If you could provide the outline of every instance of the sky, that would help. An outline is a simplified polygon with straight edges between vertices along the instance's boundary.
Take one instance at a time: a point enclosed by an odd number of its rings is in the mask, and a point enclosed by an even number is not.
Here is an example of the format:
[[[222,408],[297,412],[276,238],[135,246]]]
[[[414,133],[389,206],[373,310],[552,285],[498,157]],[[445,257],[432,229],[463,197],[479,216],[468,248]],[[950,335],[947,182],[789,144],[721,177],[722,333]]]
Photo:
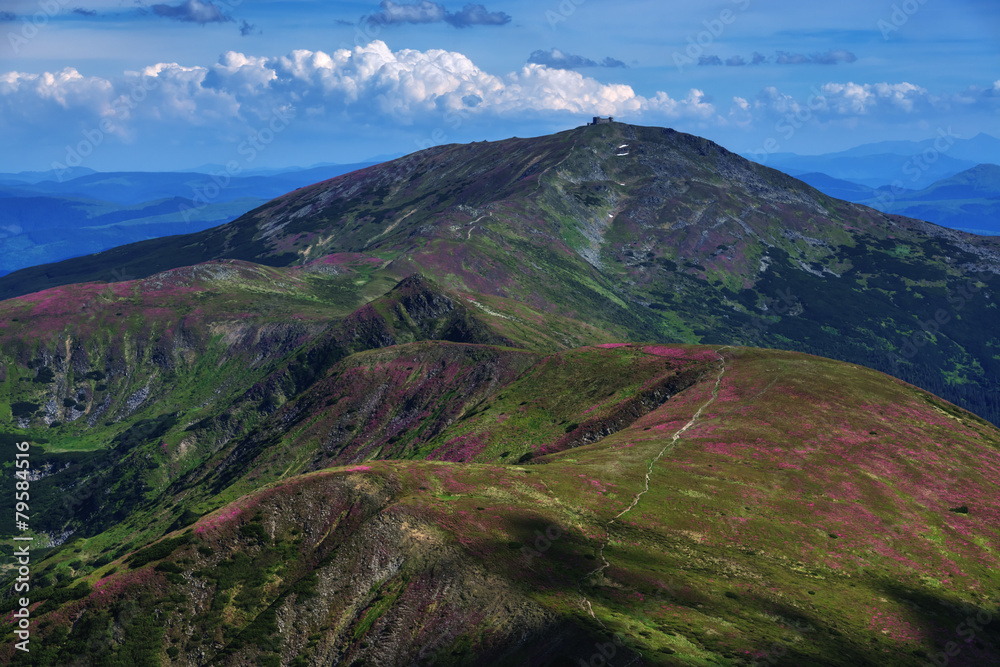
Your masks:
[[[437,144],[535,136],[574,128],[598,114],[639,125],[669,127],[703,136],[739,153],[829,153],[880,140],[923,140],[945,132],[965,139],[982,132],[1000,137],[1000,3],[995,0],[708,0],[704,1],[490,0],[486,4],[425,0],[334,2],[311,0],[0,0],[0,172],[81,167],[103,170],[161,171],[222,164],[235,171],[326,163],[351,163],[408,153]]]

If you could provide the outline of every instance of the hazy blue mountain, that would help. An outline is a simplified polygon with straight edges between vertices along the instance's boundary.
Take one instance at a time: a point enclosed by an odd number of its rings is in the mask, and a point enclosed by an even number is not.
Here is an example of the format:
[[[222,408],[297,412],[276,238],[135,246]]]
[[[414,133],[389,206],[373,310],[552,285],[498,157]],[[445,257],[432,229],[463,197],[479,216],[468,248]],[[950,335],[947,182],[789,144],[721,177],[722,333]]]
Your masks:
[[[243,198],[204,205],[186,198],[173,197],[127,206],[111,202],[80,198],[35,196],[31,197],[9,197],[0,199],[0,276],[24,268],[94,253],[113,247],[139,241],[204,230],[231,221],[268,200],[259,198]]]
[[[996,199],[1000,196],[1000,167],[996,164],[980,164],[980,165],[949,178],[937,182],[918,192],[906,195],[906,199],[914,201],[950,199],[975,199],[979,198]]]
[[[18,196],[37,195],[94,199],[125,205],[133,205],[166,198],[180,197],[206,204],[219,203],[243,198],[270,199],[300,187],[324,180],[365,167],[372,163],[332,165],[267,176],[228,175],[224,169],[216,173],[178,172],[97,172],[64,181],[50,180],[29,184],[23,183],[0,189]]]
[[[876,195],[877,190],[871,187],[842,179],[835,178],[821,172],[811,172],[795,175],[798,179],[814,187],[827,195],[837,198],[855,202],[868,199]]]
[[[801,178],[816,173],[860,185],[876,188],[896,183],[909,190],[923,189],[940,180],[948,178],[983,163],[1000,163],[1000,140],[983,132],[969,139],[958,137],[943,129],[938,136],[920,141],[888,141],[865,144],[843,151],[817,155],[800,155],[793,153],[781,152],[764,155],[745,153],[745,157]],[[804,178],[808,182],[825,192],[824,188]],[[852,197],[843,197],[856,202]]]
[[[47,171],[26,171],[15,173],[0,173],[0,185],[19,184],[27,183],[31,184],[49,180],[58,180],[59,176],[59,172],[55,170]],[[63,178],[76,178],[95,173],[95,170],[83,167],[68,168],[63,174]]]
[[[993,164],[981,164],[917,190],[893,188],[889,186],[875,188],[816,172],[797,175],[799,179],[830,196],[871,206],[885,212],[926,220],[942,226],[980,234],[995,235],[1000,233],[1000,166]]]
[[[938,181],[919,191],[902,193],[882,193],[873,195],[873,199],[857,201],[888,212],[926,220],[944,226],[980,234],[1000,235],[1000,166],[993,164],[982,164],[951,177]]]
[[[245,169],[240,172],[240,176],[270,176],[303,170],[304,168],[300,166],[290,166],[286,167],[259,168],[251,169]],[[177,169],[176,172],[205,174],[220,173],[226,171],[225,165],[214,163],[207,163],[191,168]],[[333,163],[328,163],[321,166],[333,166]]]
[[[933,162],[922,160],[919,155],[903,155],[891,153],[855,156],[838,154],[810,156],[787,153],[775,153],[762,160],[750,154],[746,157],[797,177],[808,173],[819,172],[837,179],[845,180],[874,188],[900,181],[906,189],[920,189],[938,180],[949,177],[975,166],[977,162],[952,157],[947,154],[939,153]]]
[[[1000,161],[1000,139],[984,133],[980,133],[969,139],[951,139],[952,144],[944,151],[949,157],[981,163],[991,163]],[[892,141],[878,142],[859,146],[834,154],[845,157],[855,157],[885,154],[916,155],[926,150],[934,148],[941,148],[940,137],[918,141]]]
[[[55,172],[27,172],[9,175],[9,180],[0,179],[0,276],[24,268],[94,253],[120,245],[167,236],[199,231],[231,221],[276,196],[371,165],[372,164],[325,164],[276,172],[269,176],[261,172],[231,177],[220,167],[213,173],[185,172],[124,172],[104,173],[81,169],[75,178],[59,181]]]

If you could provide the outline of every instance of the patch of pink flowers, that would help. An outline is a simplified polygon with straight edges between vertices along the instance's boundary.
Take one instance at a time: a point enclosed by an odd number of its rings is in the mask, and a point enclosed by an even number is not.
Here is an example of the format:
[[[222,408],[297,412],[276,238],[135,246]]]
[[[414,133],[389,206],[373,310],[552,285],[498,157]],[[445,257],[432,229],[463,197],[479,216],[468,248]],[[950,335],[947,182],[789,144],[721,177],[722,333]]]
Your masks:
[[[214,529],[224,524],[237,517],[241,514],[242,508],[238,507],[231,507],[207,518],[201,521],[194,531],[195,533],[200,535],[205,533],[210,528]]]

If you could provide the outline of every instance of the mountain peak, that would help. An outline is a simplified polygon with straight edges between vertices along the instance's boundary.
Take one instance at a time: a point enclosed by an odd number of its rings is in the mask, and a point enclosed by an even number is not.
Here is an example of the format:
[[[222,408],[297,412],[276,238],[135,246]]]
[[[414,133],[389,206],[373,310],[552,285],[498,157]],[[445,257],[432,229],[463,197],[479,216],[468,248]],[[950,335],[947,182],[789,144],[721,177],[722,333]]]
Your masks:
[[[76,540],[38,553],[31,611],[38,663],[69,664],[84,654],[101,663],[271,664],[583,664],[610,663],[733,664],[769,655],[788,664],[900,664],[950,643],[964,618],[991,612],[1000,557],[991,546],[999,509],[995,467],[1000,430],[969,412],[876,370],[887,370],[998,422],[1000,315],[989,301],[1000,285],[1000,243],[836,200],[783,173],[744,160],[707,140],[667,129],[615,124],[581,128],[545,137],[437,147],[290,192],[215,230],[153,241],[10,276],[0,286],[15,290],[101,271],[138,279],[58,287],[0,303],[0,416],[25,434],[0,436],[6,460],[15,460],[14,443],[31,439],[31,529],[40,540]],[[989,664],[1000,633],[986,627],[961,655],[968,664]],[[23,606],[9,594],[0,600],[8,614]],[[791,629],[811,633],[808,641],[787,641]],[[4,643],[0,660],[13,661],[14,642]],[[0,585],[12,592],[14,571]]]
[[[987,176],[996,177],[1000,176],[1000,165],[993,163],[982,163],[965,171],[955,177],[965,174],[979,176],[983,175]]]
[[[671,129],[618,123],[580,127],[546,136],[435,147],[292,191],[225,225],[204,232],[149,241],[49,267],[37,267],[0,278],[0,296],[13,296],[54,284],[107,277],[108,266],[136,278],[224,257],[277,267],[316,267],[323,258],[353,258],[348,267],[328,266],[340,289],[369,301],[403,281],[390,295],[403,310],[381,313],[407,330],[407,312],[443,314],[447,304],[465,302],[454,295],[471,293],[522,303],[536,311],[587,322],[622,339],[786,345],[792,339],[811,352],[862,363],[896,374],[968,406],[994,413],[973,390],[995,386],[994,359],[968,345],[976,338],[970,318],[953,318],[943,358],[902,356],[928,295],[964,289],[971,267],[1000,266],[1000,242],[836,200],[783,173],[740,157],[706,139]],[[883,331],[880,317],[890,317],[898,334],[882,338],[875,352],[857,331]],[[962,367],[962,381],[945,383],[938,371],[944,357]],[[478,326],[460,324],[447,335],[456,340],[482,340]],[[420,337],[440,330],[436,314],[430,329],[417,325]],[[930,281],[932,288],[914,288],[907,280]],[[979,365],[959,361],[972,353]]]
[[[961,172],[951,177],[938,181],[921,191],[907,196],[917,200],[940,199],[948,198],[965,200],[979,198],[992,199],[1000,197],[1000,165],[987,163],[983,163]]]
[[[410,293],[415,291],[440,290],[436,282],[419,273],[413,273],[399,281],[392,289],[389,293]]]

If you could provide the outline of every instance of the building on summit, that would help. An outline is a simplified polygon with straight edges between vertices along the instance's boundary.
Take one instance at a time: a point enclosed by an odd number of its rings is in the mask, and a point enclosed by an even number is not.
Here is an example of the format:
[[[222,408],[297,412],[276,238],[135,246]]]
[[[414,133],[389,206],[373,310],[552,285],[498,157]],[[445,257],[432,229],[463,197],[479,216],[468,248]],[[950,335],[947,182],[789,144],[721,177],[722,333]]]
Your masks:
[[[610,116],[606,118],[603,118],[599,116],[597,117],[593,117],[593,122],[587,124],[589,125],[593,125],[610,124],[614,122],[614,118]]]

